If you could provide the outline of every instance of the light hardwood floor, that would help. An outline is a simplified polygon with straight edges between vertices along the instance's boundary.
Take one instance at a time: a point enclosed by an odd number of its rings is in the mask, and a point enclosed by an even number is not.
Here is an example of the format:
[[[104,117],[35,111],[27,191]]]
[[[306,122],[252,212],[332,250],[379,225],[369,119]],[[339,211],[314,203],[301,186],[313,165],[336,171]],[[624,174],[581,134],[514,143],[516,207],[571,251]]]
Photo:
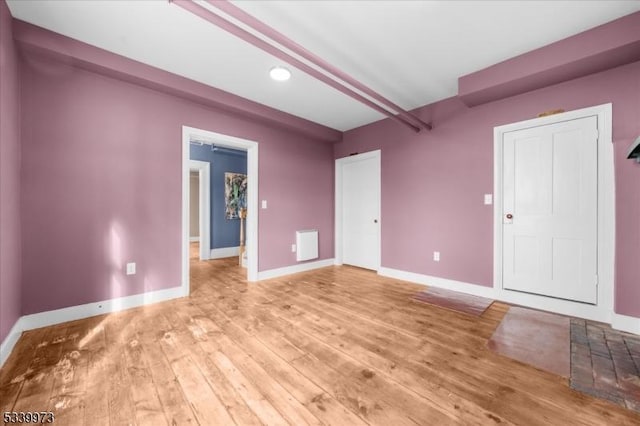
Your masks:
[[[351,267],[332,267],[249,285],[235,258],[205,262],[192,260],[192,295],[188,298],[26,332],[0,373],[0,411],[54,411],[58,425],[191,424],[211,425],[308,424],[363,425],[521,424],[526,425],[639,425],[640,416],[613,404],[570,390],[565,379],[489,352],[486,343],[508,307],[496,302],[480,319],[411,301],[410,296],[424,287],[380,277],[374,273]]]

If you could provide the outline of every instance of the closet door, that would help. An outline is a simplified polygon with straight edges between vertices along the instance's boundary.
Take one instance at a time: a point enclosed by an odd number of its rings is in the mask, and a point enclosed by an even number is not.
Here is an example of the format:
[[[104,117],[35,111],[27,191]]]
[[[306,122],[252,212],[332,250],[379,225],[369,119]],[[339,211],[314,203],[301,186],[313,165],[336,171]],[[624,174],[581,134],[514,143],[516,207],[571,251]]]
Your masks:
[[[341,193],[341,204],[342,208],[340,212],[342,225],[342,263],[368,269],[377,270],[380,266],[380,156],[368,153],[353,156],[338,161],[336,166],[341,168],[341,182],[339,182],[338,197]]]

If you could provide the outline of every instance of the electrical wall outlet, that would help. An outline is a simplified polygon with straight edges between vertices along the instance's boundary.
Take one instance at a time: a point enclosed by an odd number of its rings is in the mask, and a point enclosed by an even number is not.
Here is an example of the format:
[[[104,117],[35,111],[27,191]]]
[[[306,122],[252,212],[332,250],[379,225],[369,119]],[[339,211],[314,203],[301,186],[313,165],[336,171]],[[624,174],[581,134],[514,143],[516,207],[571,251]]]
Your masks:
[[[263,209],[267,209],[267,200],[262,200],[261,203],[261,208]]]
[[[136,273],[136,262],[126,263],[126,274],[129,275],[135,275]]]
[[[440,252],[438,251],[434,251],[433,254],[433,260],[437,262],[441,261],[440,260]]]
[[[291,247],[291,252],[295,253],[297,249],[296,244],[292,244]]]
[[[493,201],[492,196],[492,194],[484,194],[484,204],[487,205],[492,205]]]

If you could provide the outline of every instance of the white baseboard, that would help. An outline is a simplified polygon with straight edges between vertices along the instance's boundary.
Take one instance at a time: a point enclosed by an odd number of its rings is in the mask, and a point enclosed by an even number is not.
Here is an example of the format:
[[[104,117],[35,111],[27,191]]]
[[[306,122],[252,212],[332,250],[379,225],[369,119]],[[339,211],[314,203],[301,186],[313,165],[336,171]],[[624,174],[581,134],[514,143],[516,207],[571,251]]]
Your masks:
[[[191,242],[198,242],[200,241],[200,237],[198,236],[194,237],[190,237],[189,240]]]
[[[258,272],[258,280],[262,280],[269,279],[292,274],[302,272],[334,265],[335,260],[332,258],[311,262],[305,263],[274,269],[263,271]]]
[[[409,272],[385,267],[381,267],[378,271],[379,275],[387,277],[411,282],[424,285],[431,286],[483,297],[495,299],[496,293],[493,287],[489,287],[447,279]]]
[[[239,247],[224,247],[226,248],[221,248],[211,249],[210,258],[211,259],[215,259],[239,256]]]
[[[619,330],[636,334],[640,334],[640,318],[616,314],[596,306],[571,302],[553,298],[506,290],[500,290],[493,287],[489,287],[410,272],[389,268],[381,267],[378,272],[379,275],[424,285],[437,287],[493,299],[508,303],[532,308],[611,324],[612,328]]]
[[[635,334],[640,336],[640,318],[619,314],[613,313],[611,322],[612,328],[626,332]]]
[[[186,296],[184,287],[175,287],[167,289],[159,290],[146,293],[112,299],[32,314],[20,317],[0,346],[0,366],[2,366],[13,349],[22,332],[29,330],[108,313],[116,312],[145,305],[161,302]]]
[[[13,326],[5,338],[0,345],[0,367],[2,366],[12,351],[15,345],[19,339],[23,331],[21,321],[22,318],[19,318]]]

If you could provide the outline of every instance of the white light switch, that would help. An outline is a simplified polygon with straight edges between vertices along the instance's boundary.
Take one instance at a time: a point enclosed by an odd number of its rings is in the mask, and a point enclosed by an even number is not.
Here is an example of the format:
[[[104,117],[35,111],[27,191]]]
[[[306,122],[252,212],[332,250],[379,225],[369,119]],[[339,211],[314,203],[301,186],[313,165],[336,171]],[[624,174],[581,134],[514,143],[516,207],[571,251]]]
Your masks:
[[[440,260],[440,252],[436,251],[434,251],[433,254],[433,260],[437,262],[441,261]]]
[[[262,200],[261,204],[261,208],[263,209],[267,209],[267,200]]]
[[[129,275],[135,275],[136,273],[136,263],[132,262],[126,264],[126,274]]]
[[[492,194],[484,194],[484,204],[487,205],[491,205],[492,203]]]
[[[296,244],[292,244],[291,247],[291,251],[295,253],[297,249]]]

